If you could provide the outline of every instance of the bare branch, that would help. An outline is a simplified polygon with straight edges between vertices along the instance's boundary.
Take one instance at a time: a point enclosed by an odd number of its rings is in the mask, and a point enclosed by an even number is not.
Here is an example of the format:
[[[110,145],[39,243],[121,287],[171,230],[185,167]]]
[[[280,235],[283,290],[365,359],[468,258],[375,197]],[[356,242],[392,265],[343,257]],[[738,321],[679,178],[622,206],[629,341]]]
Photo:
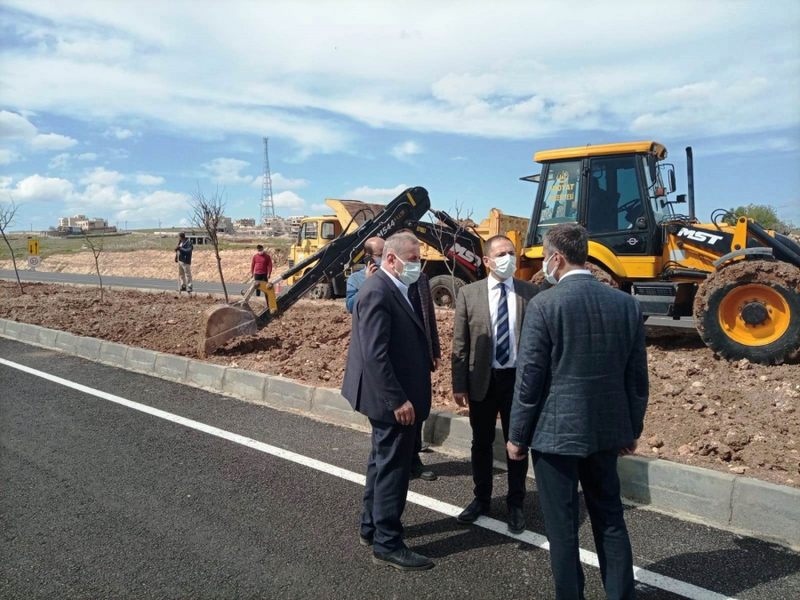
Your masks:
[[[225,204],[223,196],[218,187],[212,196],[207,198],[198,185],[198,189],[191,202],[191,221],[194,226],[203,229],[210,239],[213,246],[220,280],[222,285],[226,303],[230,302],[221,264],[218,233],[224,214]]]
[[[84,239],[91,250],[94,258],[97,276],[99,281],[100,295],[100,302],[102,303],[104,299],[104,292],[103,283],[99,267],[99,259],[100,255],[103,251],[103,238],[101,237],[98,244],[92,240],[88,234],[88,230],[84,230]]]
[[[14,221],[18,208],[13,199],[9,199],[8,204],[0,204],[0,233],[10,252],[13,266],[19,289],[21,294],[25,293],[20,279],[14,251],[7,236],[7,232]]]

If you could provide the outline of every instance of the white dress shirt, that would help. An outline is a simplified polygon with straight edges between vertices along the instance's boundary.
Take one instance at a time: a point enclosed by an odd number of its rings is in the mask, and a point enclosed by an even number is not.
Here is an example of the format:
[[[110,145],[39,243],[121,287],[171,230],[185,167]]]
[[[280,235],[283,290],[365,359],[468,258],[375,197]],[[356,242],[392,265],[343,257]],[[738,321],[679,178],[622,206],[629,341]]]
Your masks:
[[[492,339],[492,368],[514,368],[516,364],[517,353],[516,332],[516,308],[518,299],[514,290],[513,277],[508,278],[502,282],[492,274],[487,277],[488,287],[488,297],[491,323]],[[506,289],[506,294],[508,313],[509,341],[509,359],[504,365],[499,364],[496,359],[496,348],[498,317],[498,309],[500,298],[500,292],[499,285],[504,285]]]
[[[565,278],[572,275],[583,274],[589,275],[593,274],[587,269],[575,269],[573,270],[568,272],[561,276],[559,280],[559,282]]]
[[[408,293],[408,286],[398,279],[396,275],[383,266],[383,263],[381,266],[381,270],[389,276],[391,280],[395,285],[413,310],[413,305],[409,298]]]

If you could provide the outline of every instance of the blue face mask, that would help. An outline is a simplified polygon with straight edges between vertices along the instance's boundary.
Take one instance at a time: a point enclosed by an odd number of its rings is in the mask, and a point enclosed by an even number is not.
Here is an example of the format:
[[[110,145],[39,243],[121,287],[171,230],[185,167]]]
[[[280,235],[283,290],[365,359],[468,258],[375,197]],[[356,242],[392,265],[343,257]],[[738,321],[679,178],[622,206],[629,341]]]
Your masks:
[[[416,282],[419,278],[421,271],[421,262],[406,262],[397,257],[398,261],[403,264],[403,271],[400,273],[396,273],[397,277],[407,286],[408,286]]]

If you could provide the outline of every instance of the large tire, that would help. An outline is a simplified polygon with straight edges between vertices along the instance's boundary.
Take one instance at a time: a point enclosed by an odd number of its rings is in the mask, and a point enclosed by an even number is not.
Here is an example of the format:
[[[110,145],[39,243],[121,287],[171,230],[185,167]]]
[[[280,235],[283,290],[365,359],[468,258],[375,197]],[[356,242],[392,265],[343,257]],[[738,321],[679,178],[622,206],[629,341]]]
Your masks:
[[[616,289],[619,289],[619,284],[613,276],[604,269],[592,263],[587,262],[584,266],[584,268],[588,269],[597,280]],[[541,269],[533,275],[530,281],[544,290],[553,286],[547,282],[546,282],[543,271]]]
[[[783,262],[759,260],[734,263],[711,275],[700,287],[694,301],[694,314],[695,324],[704,342],[716,353],[729,360],[747,359],[752,362],[763,364],[779,364],[797,355],[800,350],[800,269]]]
[[[325,300],[333,298],[333,289],[331,283],[326,280],[325,279],[311,288],[308,293],[308,297],[312,299],[325,299]]]
[[[458,292],[465,284],[464,280],[448,274],[436,276],[429,280],[429,285],[433,301],[436,306],[443,308],[454,308]]]

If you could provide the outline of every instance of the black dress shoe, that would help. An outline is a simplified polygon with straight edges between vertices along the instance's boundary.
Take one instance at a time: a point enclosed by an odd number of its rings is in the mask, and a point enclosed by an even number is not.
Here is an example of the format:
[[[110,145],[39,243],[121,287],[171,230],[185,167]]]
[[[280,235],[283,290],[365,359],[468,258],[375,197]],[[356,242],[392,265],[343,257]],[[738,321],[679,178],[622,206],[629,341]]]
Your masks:
[[[359,535],[359,544],[362,546],[368,547],[373,545],[373,538],[370,536],[364,536],[360,534]]]
[[[414,552],[407,548],[402,548],[388,553],[382,553],[374,552],[372,560],[374,564],[390,566],[401,571],[408,571],[425,570],[433,568],[434,564],[429,558]]]
[[[457,516],[457,521],[461,523],[472,523],[478,519],[481,515],[488,514],[489,510],[489,506],[476,498]]]
[[[426,469],[424,464],[421,463],[412,465],[411,474],[411,478],[415,479],[419,478],[425,481],[433,481],[437,480],[437,476],[431,469]]]
[[[509,514],[507,523],[509,532],[513,534],[517,534],[522,533],[525,529],[526,525],[524,512],[521,507],[509,507]]]

